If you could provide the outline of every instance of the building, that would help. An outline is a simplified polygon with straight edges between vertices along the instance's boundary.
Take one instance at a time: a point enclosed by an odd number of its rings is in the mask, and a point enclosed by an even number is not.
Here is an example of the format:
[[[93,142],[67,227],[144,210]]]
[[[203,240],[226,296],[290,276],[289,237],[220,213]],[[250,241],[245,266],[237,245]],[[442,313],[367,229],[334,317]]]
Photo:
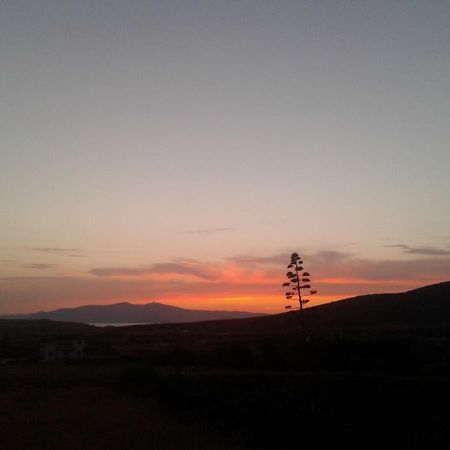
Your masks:
[[[85,344],[84,340],[78,339],[77,340],[65,341],[42,344],[41,349],[41,356],[42,360],[47,361],[58,361],[79,360],[84,357],[84,350]]]

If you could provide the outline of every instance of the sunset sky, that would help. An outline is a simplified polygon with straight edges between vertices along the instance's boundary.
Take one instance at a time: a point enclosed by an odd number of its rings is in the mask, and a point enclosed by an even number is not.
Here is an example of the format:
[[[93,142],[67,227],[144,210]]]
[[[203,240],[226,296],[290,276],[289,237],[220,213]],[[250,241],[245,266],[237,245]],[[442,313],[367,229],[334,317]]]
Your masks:
[[[156,301],[192,308],[280,312],[284,310],[283,282],[290,253],[300,251],[318,294],[311,305],[364,293],[395,292],[450,279],[450,3],[446,1],[202,1],[3,0],[0,7],[0,314],[38,311],[85,304]]]

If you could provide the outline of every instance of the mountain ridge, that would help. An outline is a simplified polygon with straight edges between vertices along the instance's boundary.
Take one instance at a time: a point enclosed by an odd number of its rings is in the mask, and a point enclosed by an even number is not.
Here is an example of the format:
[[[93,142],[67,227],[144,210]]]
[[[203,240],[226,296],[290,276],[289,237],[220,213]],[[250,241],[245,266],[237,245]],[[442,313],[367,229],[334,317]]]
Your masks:
[[[168,305],[153,301],[145,304],[138,304],[127,302],[121,302],[108,305],[83,305],[72,308],[61,308],[50,311],[42,311],[26,314],[16,314],[4,316],[0,316],[1,319],[16,319],[27,320],[46,319],[58,321],[90,323],[152,323],[156,324],[161,323],[175,323],[192,322],[208,320],[218,320],[238,318],[246,318],[264,315],[261,313],[254,313],[243,311],[202,310],[181,308],[177,306]]]
[[[314,329],[329,329],[391,327],[450,327],[450,280],[399,293],[371,294],[353,297],[311,307],[305,309],[305,317],[307,328]],[[54,311],[20,315],[1,316],[0,319],[48,319],[58,321],[90,323],[123,323],[175,327],[177,323],[192,323],[189,327],[207,329],[211,332],[249,330],[261,332],[282,332],[298,328],[297,313],[291,312],[268,315],[236,311],[191,310],[155,302],[137,304],[123,302],[110,305],[86,305],[75,308],[62,308]],[[94,314],[89,317],[70,317],[66,315],[74,311],[82,312],[86,310],[95,313],[109,307],[115,309],[115,313],[122,316],[102,318]],[[123,316],[123,309],[159,309],[160,314],[156,319],[148,316]],[[172,315],[167,315],[167,309]]]
[[[450,329],[450,280],[399,293],[371,294],[353,297],[311,307],[305,309],[305,322],[307,330],[316,331],[320,334],[331,332],[348,330],[373,331],[380,329],[390,329],[403,330],[424,328],[431,329],[436,327]],[[204,321],[200,323],[186,323],[181,327],[174,323],[148,325],[125,327],[143,333],[163,330],[174,332],[185,330],[207,334],[224,333],[253,333],[266,335],[299,332],[300,323],[297,310],[272,315],[227,320]],[[126,329],[119,331],[127,333]]]

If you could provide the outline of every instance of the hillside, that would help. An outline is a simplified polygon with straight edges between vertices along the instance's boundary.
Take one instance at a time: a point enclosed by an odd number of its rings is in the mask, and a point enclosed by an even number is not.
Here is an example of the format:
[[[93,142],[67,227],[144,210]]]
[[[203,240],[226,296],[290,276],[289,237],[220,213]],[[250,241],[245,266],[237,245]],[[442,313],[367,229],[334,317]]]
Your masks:
[[[388,294],[375,294],[356,297],[310,308],[306,310],[308,321],[312,326],[323,327],[355,327],[359,328],[370,327],[441,327],[450,326],[450,281],[427,286],[402,293]]]
[[[35,340],[44,337],[52,338],[57,337],[62,337],[86,335],[94,333],[96,328],[87,324],[60,322],[49,320],[26,320],[0,319],[0,344],[5,337],[9,339],[26,339]]]
[[[16,315],[4,317],[10,319],[48,319],[56,321],[91,323],[150,323],[154,324],[165,323],[197,322],[198,321],[254,317],[262,314],[236,311],[215,311],[186,309],[154,302],[145,304],[133,304],[125,302],[109,305],[89,305],[73,308],[66,308],[53,311]]]
[[[346,330],[373,330],[378,328],[389,329],[430,328],[450,328],[450,282],[444,282],[401,293],[389,294],[376,294],[355,297],[305,309],[305,321],[309,331]],[[206,334],[235,333],[252,334],[282,334],[298,331],[299,327],[298,312],[288,312],[274,315],[233,320],[210,321],[200,323],[152,325],[126,328],[134,333],[175,333],[179,331]],[[120,331],[127,333],[126,329]]]
[[[40,329],[49,327],[70,328],[83,324],[71,324],[66,322],[105,323],[142,323],[142,325],[129,326],[114,330],[114,333],[127,333],[147,335],[186,332],[203,335],[234,334],[282,334],[296,332],[299,328],[298,312],[290,312],[267,316],[242,312],[208,311],[189,310],[155,303],[143,305],[133,305],[129,303],[120,303],[115,305],[97,306],[88,306],[10,317],[17,319],[35,319],[23,321],[10,320],[10,327],[21,327],[29,331],[34,326]],[[405,330],[417,328],[433,328],[450,329],[450,282],[444,282],[401,293],[365,295],[342,300],[305,309],[305,321],[309,330],[321,333],[334,330],[369,330],[382,329]],[[9,321],[0,319],[0,328],[6,327]],[[65,324],[39,320],[45,318],[54,321],[65,321]],[[154,324],[143,325],[150,322]]]

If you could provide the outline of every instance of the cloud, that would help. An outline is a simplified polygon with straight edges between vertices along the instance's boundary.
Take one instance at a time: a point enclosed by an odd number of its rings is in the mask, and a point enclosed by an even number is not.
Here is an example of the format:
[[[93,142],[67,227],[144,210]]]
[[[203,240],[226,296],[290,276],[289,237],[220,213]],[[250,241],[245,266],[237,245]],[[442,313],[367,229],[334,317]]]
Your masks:
[[[439,248],[426,246],[422,246],[412,247],[407,245],[399,244],[395,244],[391,245],[385,245],[385,247],[397,248],[402,250],[403,253],[416,255],[433,256],[450,256],[450,249],[447,247],[443,248]]]
[[[31,248],[31,250],[40,252],[49,253],[66,253],[81,252],[81,250],[77,248],[69,248],[49,247],[33,247],[35,248]]]
[[[311,263],[316,265],[325,264],[336,264],[343,263],[349,260],[352,256],[352,254],[342,252],[334,251],[320,251],[310,255],[303,259],[308,259]]]
[[[25,264],[20,267],[27,269],[44,270],[54,270],[59,266],[55,264],[37,263],[33,263],[31,264]]]
[[[214,276],[209,266],[198,262],[194,260],[185,260],[162,263],[157,263],[150,266],[126,267],[116,267],[94,268],[88,273],[100,277],[140,277],[148,275],[173,275],[192,276],[204,280],[213,280]]]
[[[450,258],[433,255],[426,258],[417,258],[406,260],[368,259],[349,254],[338,252],[332,252],[326,251],[305,256],[305,263],[319,278],[340,278],[345,279],[375,281],[373,282],[384,281],[388,282],[398,280],[432,280],[436,278],[445,279],[450,277]]]
[[[185,234],[210,234],[223,232],[227,232],[235,230],[234,228],[229,228],[226,227],[222,228],[207,228],[194,230],[186,231],[182,232]]]
[[[238,256],[226,258],[228,260],[239,264],[254,265],[287,265],[289,262],[291,254],[289,253],[283,253],[274,255],[261,257],[245,256]],[[310,264],[327,264],[341,262],[348,259],[352,254],[335,251],[320,251],[312,254],[300,253],[305,263]]]
[[[245,256],[239,256],[229,257],[225,260],[232,262],[240,264],[260,264],[264,265],[279,264],[284,264],[288,262],[290,255],[288,254],[278,254],[276,255],[263,257]]]
[[[388,290],[403,290],[408,287],[412,288],[422,284],[427,284],[450,279],[450,258],[442,255],[416,258],[408,260],[393,260],[361,258],[353,254],[335,251],[321,251],[313,253],[302,254],[305,270],[311,273],[313,286],[326,295],[356,295],[364,293],[381,292]],[[289,261],[289,254],[280,254],[275,256],[259,257],[241,256],[227,259],[237,264],[241,269],[246,268],[250,270],[258,268],[262,270],[261,275],[270,280],[281,280],[284,275],[285,266]]]
[[[361,258],[349,253],[334,251],[321,251],[303,255],[305,270],[311,273],[314,284],[332,286],[342,292],[343,287],[354,293],[358,286],[366,288],[376,288],[383,284],[390,286],[396,283],[400,286],[413,282],[441,281],[450,278],[450,258],[440,256],[405,260],[382,260]],[[90,271],[92,275],[105,278],[131,277],[138,278],[149,278],[160,281],[164,280],[168,285],[174,281],[189,281],[191,285],[190,289],[195,289],[196,283],[222,285],[228,288],[242,288],[246,285],[258,285],[276,288],[284,281],[285,266],[289,261],[290,254],[277,254],[264,257],[240,256],[232,257],[217,261],[205,261],[181,260],[144,267],[97,268]]]
[[[34,248],[30,248],[30,250],[37,252],[45,253],[55,255],[61,255],[73,257],[83,257],[87,256],[83,253],[81,249],[77,248],[71,248],[51,247],[32,247]]]
[[[38,310],[43,308],[52,309],[65,306],[94,303],[112,303],[118,301],[133,301],[145,299],[161,300],[189,307],[200,299],[205,307],[210,299],[238,297],[271,298],[275,309],[279,304],[281,312],[284,305],[284,291],[281,285],[285,280],[285,275],[290,253],[263,256],[239,256],[211,261],[181,259],[144,266],[132,267],[104,267],[94,268],[84,276],[0,277],[0,313]],[[354,254],[332,251],[322,251],[303,254],[305,270],[311,273],[312,286],[320,292],[311,305],[317,304],[317,299],[322,298],[322,302],[328,299],[344,298],[362,294],[386,292],[398,292],[433,283],[450,279],[450,257],[440,256],[422,256],[405,260],[391,260],[362,258]],[[240,304],[232,303],[234,309],[247,309],[243,299]],[[253,311],[258,307],[255,301]]]

